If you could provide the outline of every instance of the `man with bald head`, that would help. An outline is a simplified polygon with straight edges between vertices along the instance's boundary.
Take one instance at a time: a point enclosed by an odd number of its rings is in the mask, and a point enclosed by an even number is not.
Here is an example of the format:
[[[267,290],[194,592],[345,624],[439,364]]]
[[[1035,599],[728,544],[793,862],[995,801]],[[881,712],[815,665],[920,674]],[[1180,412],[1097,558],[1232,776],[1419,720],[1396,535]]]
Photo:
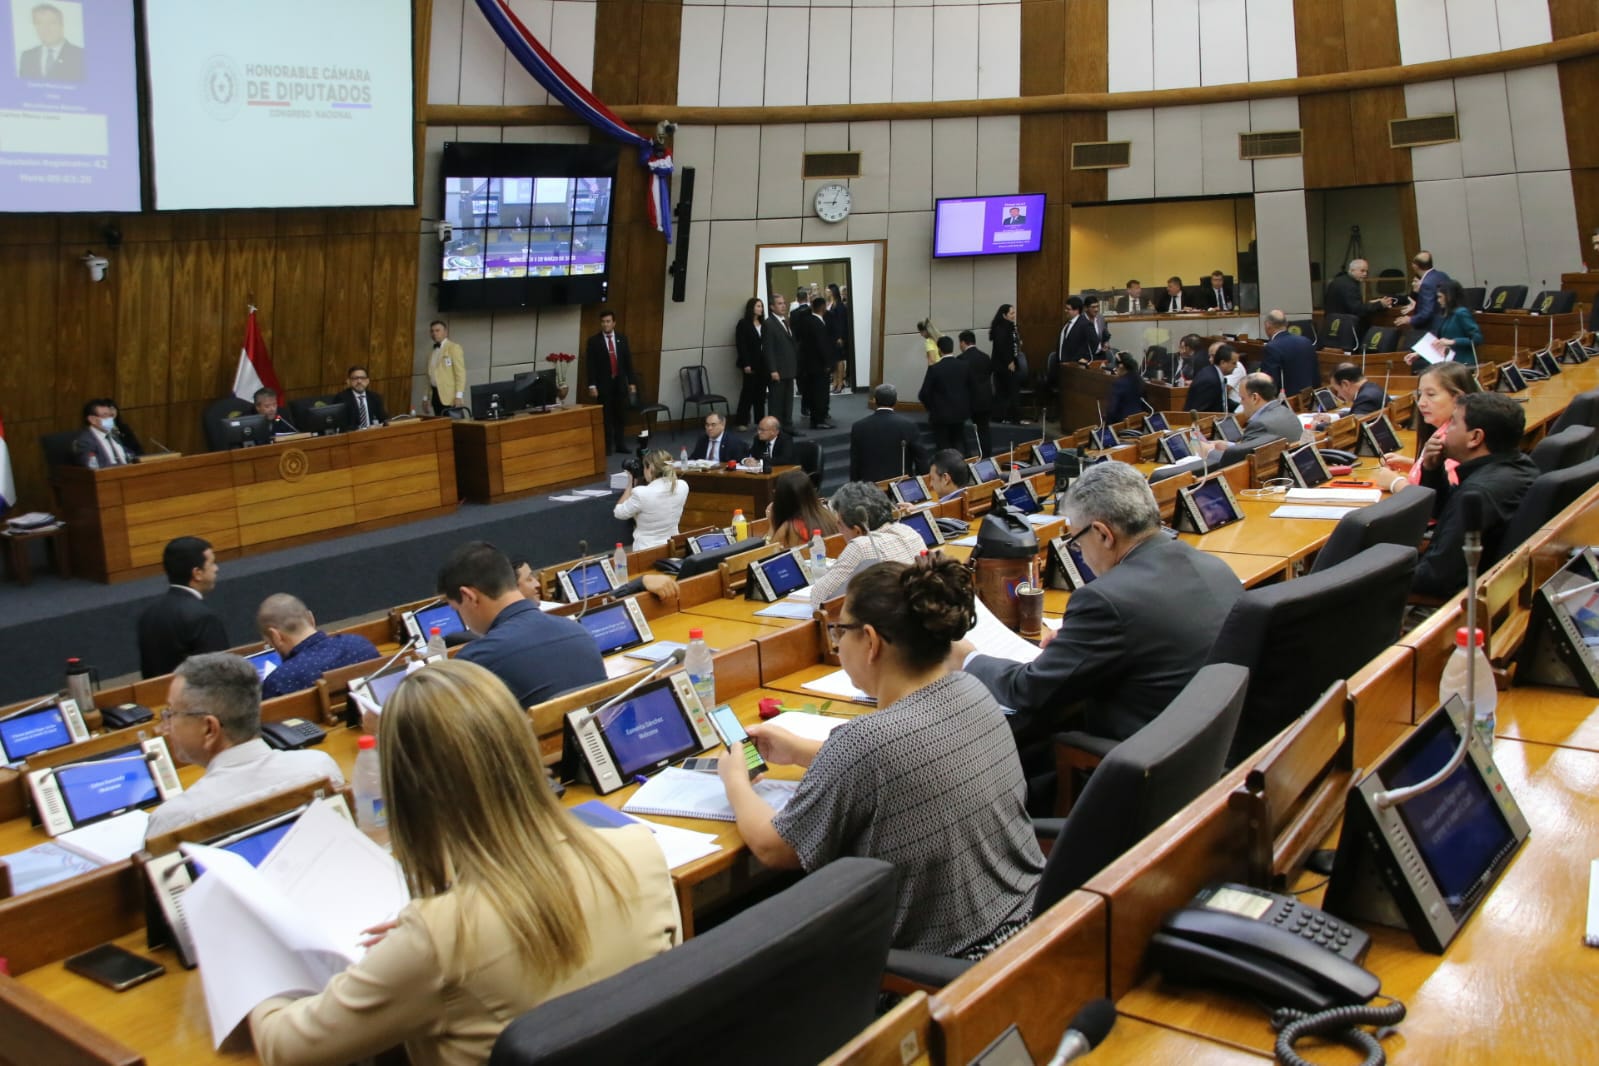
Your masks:
[[[1264,317],[1264,327],[1267,338],[1260,370],[1272,377],[1279,390],[1287,395],[1294,395],[1307,388],[1313,388],[1321,384],[1315,344],[1308,338],[1288,330],[1285,312],[1274,308]]]
[[[759,421],[755,436],[750,445],[749,457],[771,462],[771,466],[792,465],[797,462],[792,435],[783,430],[781,422],[775,415],[768,415]]]
[[[367,638],[353,634],[330,635],[318,629],[313,614],[301,600],[290,594],[274,594],[262,602],[257,613],[257,626],[264,641],[279,654],[283,663],[262,680],[262,698],[268,699],[312,687],[329,670],[379,658],[378,649]]]
[[[1363,290],[1363,283],[1369,275],[1369,263],[1364,259],[1357,258],[1350,261],[1345,271],[1328,281],[1324,290],[1323,307],[1327,314],[1343,314],[1355,316],[1358,320],[1359,336],[1363,336],[1371,315],[1392,305],[1390,297],[1367,302]]]

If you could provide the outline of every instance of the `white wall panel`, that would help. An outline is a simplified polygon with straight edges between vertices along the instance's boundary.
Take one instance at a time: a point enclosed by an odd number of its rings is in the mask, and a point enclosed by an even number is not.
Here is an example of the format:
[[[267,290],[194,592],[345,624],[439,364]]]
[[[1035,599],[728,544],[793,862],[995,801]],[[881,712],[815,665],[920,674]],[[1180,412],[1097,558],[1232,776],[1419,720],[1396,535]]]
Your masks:
[[[813,9],[810,18],[807,102],[811,104],[849,103],[851,41],[851,16],[849,10],[831,9]]]
[[[885,332],[913,330],[915,322],[926,318],[932,309],[930,291],[931,279],[932,211],[912,212],[892,212],[888,217],[888,256],[885,281]],[[914,375],[907,380],[889,377],[906,394],[907,382],[912,397],[920,384],[922,371],[912,363]],[[893,346],[886,346],[885,364],[893,353]]]
[[[1503,174],[1465,179],[1466,207],[1465,219],[1469,227],[1473,262],[1478,275],[1487,281],[1489,286],[1524,283],[1528,273],[1525,243],[1519,206],[1520,198],[1516,175]]]
[[[1155,178],[1156,160],[1153,110],[1149,109],[1108,111],[1106,115],[1108,141],[1130,141],[1130,166],[1107,171],[1107,195],[1109,200],[1145,199],[1155,196]]]
[[[1127,0],[1107,4],[1107,21],[1108,92],[1147,91],[1154,88],[1154,73],[1152,13],[1152,0]]]
[[[1450,43],[1446,13],[1446,0],[1405,0],[1395,6],[1397,28],[1402,62],[1412,64],[1442,60],[1450,57]]]
[[[1499,50],[1496,0],[1446,0],[1446,12],[1450,50],[1453,57],[1459,57],[1489,53]]]
[[[802,241],[803,224],[815,216],[807,216],[806,220],[798,217],[779,219],[759,219],[756,224],[756,242],[757,246],[777,244],[796,244]]]
[[[761,106],[764,96],[764,72],[766,45],[767,9],[763,7],[730,6],[725,9],[721,58],[719,101],[721,106]]]
[[[672,148],[674,160],[673,199],[674,205],[681,197],[682,169],[687,165],[695,168],[695,199],[693,214],[696,219],[710,219],[715,180],[714,158],[716,134],[715,127],[695,126],[682,126],[673,137]]]
[[[757,224],[753,221],[712,222],[705,294],[707,334],[710,339],[715,339],[718,322],[734,323],[742,311],[743,305],[755,288],[755,252]]]
[[[974,327],[973,282],[973,259],[967,258],[933,259],[930,265],[930,307],[933,311],[935,324],[953,339],[960,330]]]
[[[773,7],[768,10],[765,48],[764,78],[765,82],[764,102],[768,106],[793,106],[806,104],[809,44],[809,10],[805,8],[785,8]]]
[[[669,275],[664,282],[668,296],[664,306],[662,344],[663,349],[699,347],[705,342],[705,302],[711,223],[707,221],[693,221],[690,226],[689,256],[685,278],[685,301],[681,303],[673,302],[669,296],[674,279]]]
[[[989,324],[1001,304],[1016,302],[1016,256],[986,256],[973,259],[973,328],[977,336],[977,346],[987,352],[991,352],[991,344],[987,332]]]
[[[716,106],[720,86],[720,59],[724,11],[722,7],[694,6],[682,9],[681,23],[678,89],[678,104],[685,106]]]
[[[581,342],[581,308],[574,306],[553,306],[540,309],[538,316],[538,331],[536,352],[542,357],[549,352],[579,353]]]
[[[848,241],[857,241],[886,239],[888,232],[888,215],[884,213],[863,214],[852,213],[847,222]]]
[[[1201,105],[1200,110],[1202,137],[1202,174],[1203,190],[1206,195],[1247,192],[1253,191],[1253,174],[1250,162],[1239,157],[1239,133],[1250,128],[1249,106],[1246,101]]]
[[[897,8],[894,13],[894,29],[892,41],[892,101],[917,102],[932,99],[934,62],[933,55],[933,13],[931,8]],[[877,61],[882,62],[889,58],[890,52],[885,49],[877,54]]]
[[[1297,48],[1292,4],[1276,0],[1246,0],[1248,70],[1250,81],[1263,81],[1297,77]]]
[[[1014,3],[984,4],[978,7],[979,17],[978,66],[977,97],[982,98],[1007,98],[1020,95],[1019,74],[1021,5]]]
[[[1497,17],[1500,50],[1505,50],[1551,42],[1552,35],[1548,0],[1497,0]]]
[[[556,59],[586,88],[592,88],[593,64],[597,4],[592,2],[571,2],[567,0],[556,0],[553,7],[550,39],[545,43]]]
[[[979,9],[974,5],[936,7],[933,11],[933,56],[935,75],[932,82],[932,100],[962,100],[975,98],[978,94],[979,34]]]
[[[1203,193],[1202,156],[1203,135],[1200,106],[1155,109],[1153,126],[1154,136],[1155,191],[1156,197],[1195,196]]]
[[[460,103],[466,105],[499,105],[503,102],[504,70],[508,57],[507,50],[473,3],[463,9],[460,66]]]
[[[760,155],[760,128],[755,126],[724,126],[717,130],[713,167],[717,177],[712,191],[710,219],[747,219],[756,216],[757,184]]]
[[[857,9],[852,12],[850,98],[852,103],[868,103],[887,102],[892,98],[893,86],[892,45],[894,29],[894,10],[887,8]]]
[[[1153,0],[1152,11],[1153,49],[1153,88],[1158,89],[1197,87],[1200,83],[1199,42],[1199,0]],[[1069,30],[1067,49],[1072,48]]]
[[[1255,194],[1256,229],[1259,236],[1260,305],[1263,310],[1279,308],[1293,315],[1307,314],[1312,310],[1306,206],[1303,189]]]
[[[932,211],[931,172],[933,164],[931,120],[902,120],[891,122],[891,163],[888,206],[890,211]]]
[[[1583,251],[1569,170],[1518,174],[1518,190],[1528,266],[1528,284],[1539,289],[1559,289],[1561,273],[1582,270]]]
[[[976,176],[978,195],[994,195],[1026,190],[1018,190],[1020,116],[978,117],[978,142]],[[992,7],[983,10],[1000,10]]]
[[[861,176],[850,181],[853,210],[862,214],[889,211],[889,191],[891,164],[891,147],[890,122],[851,122],[849,150],[861,152]]]
[[[1198,41],[1201,83],[1207,85],[1245,82],[1251,80],[1247,45],[1247,29],[1245,0],[1205,0],[1198,12],[1199,30]]]
[[[1415,182],[1418,230],[1422,247],[1432,252],[1433,262],[1451,276],[1468,286],[1478,284],[1481,278],[1472,259],[1470,231],[1461,221],[1466,218],[1467,206],[1465,183],[1461,178]]]
[[[1254,189],[1258,192],[1302,188],[1304,184],[1302,155],[1284,158],[1259,160],[1252,163]],[[1256,131],[1279,130],[1300,128],[1298,101],[1296,97],[1249,101],[1250,129]]]
[[[804,144],[807,152],[841,152],[849,150],[849,123],[838,123],[809,123],[804,126]]]
[[[431,22],[427,102],[440,104],[459,103],[463,6],[466,0],[436,0],[432,7]]]
[[[1459,117],[1460,145],[1465,176],[1469,177],[1513,172],[1515,166],[1510,128],[1510,116],[1503,73],[1455,79],[1455,92]]]
[[[1411,149],[1413,180],[1421,181],[1463,177],[1462,147],[1460,141]],[[1455,85],[1453,81],[1443,81],[1412,84],[1404,86],[1407,115],[1414,117],[1432,114],[1456,113]]]
[[[508,57],[505,65],[503,97],[506,105],[542,105],[548,102],[548,95],[514,57]],[[553,0],[512,0],[511,7],[519,20],[542,42],[549,42],[554,5]],[[481,18],[474,4],[473,14]],[[592,34],[588,51],[592,55]]]
[[[537,314],[522,312],[503,312],[493,314],[491,325],[491,353],[488,359],[468,360],[469,378],[474,383],[480,383],[475,375],[481,369],[483,382],[508,380],[517,373],[538,368],[521,364],[535,363],[544,356],[537,348]],[[510,398],[502,396],[502,402]]]
[[[932,198],[971,196],[977,194],[978,118],[959,118],[932,120]]]
[[[1570,166],[1557,67],[1549,65],[1504,73],[1514,152],[1515,169],[1521,172],[1563,170]]]
[[[795,217],[803,212],[803,177],[804,131],[802,126],[788,125],[765,126],[761,129],[758,184],[758,215],[762,218]]]

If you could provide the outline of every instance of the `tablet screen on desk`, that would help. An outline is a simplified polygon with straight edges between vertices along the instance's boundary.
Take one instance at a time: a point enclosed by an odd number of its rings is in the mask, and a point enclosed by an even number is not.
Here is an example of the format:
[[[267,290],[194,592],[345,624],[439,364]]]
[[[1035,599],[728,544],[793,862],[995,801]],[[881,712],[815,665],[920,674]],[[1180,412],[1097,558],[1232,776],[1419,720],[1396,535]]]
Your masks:
[[[9,763],[18,762],[33,754],[69,745],[74,740],[60,705],[51,705],[0,721],[0,747],[4,753],[4,760]]]
[[[688,537],[688,543],[691,555],[717,548],[724,547],[731,543],[730,539],[724,532],[713,532]]]
[[[281,657],[277,651],[271,648],[267,648],[243,657],[252,664],[256,670],[260,680],[264,680],[282,664]]]
[[[420,638],[424,640],[429,639],[432,628],[439,628],[442,637],[465,631],[466,627],[455,608],[447,603],[441,603],[417,611],[414,616]]]
[[[1101,450],[1108,450],[1118,447],[1120,443],[1114,431],[1108,427],[1101,427],[1090,430],[1090,447]]]
[[[1368,435],[1374,449],[1381,455],[1400,452],[1402,447],[1391,421],[1384,413],[1362,423],[1362,428]]]
[[[258,866],[291,829],[295,823],[295,819],[291,818],[253,831],[240,837],[219,845],[222,849],[242,857],[253,866]]]
[[[1030,485],[1024,481],[1005,485],[1000,492],[1005,503],[1025,514],[1036,514],[1042,510],[1042,506],[1032,491]]]
[[[760,567],[767,580],[773,598],[781,598],[807,585],[808,581],[799,561],[792,552],[786,552],[766,560],[757,561],[751,565]]]
[[[1287,453],[1287,457],[1292,466],[1295,478],[1302,488],[1316,488],[1330,479],[1330,475],[1315,445],[1306,445]]]
[[[1044,441],[1034,445],[1034,452],[1038,463],[1045,465],[1052,465],[1055,461],[1058,454],[1058,447],[1054,441]]]
[[[927,547],[932,548],[939,546],[942,542],[927,512],[915,512],[900,519],[900,523],[914,530],[923,540]]]
[[[670,679],[663,679],[646,687],[629,700],[604,713],[600,723],[602,734],[623,778],[654,769],[702,749],[679,702]]]
[[[901,503],[914,505],[926,502],[927,496],[919,479],[911,477],[892,482],[891,488]]]
[[[992,459],[982,458],[971,463],[970,468],[974,478],[977,483],[1000,480],[1000,476],[997,465]]]
[[[1227,417],[1220,419],[1215,423],[1217,431],[1222,438],[1230,443],[1238,442],[1242,436],[1242,430],[1235,416],[1229,415]]]
[[[1164,433],[1169,431],[1170,427],[1167,421],[1161,413],[1153,412],[1145,417],[1145,426],[1148,431],[1153,432]]]
[[[579,620],[595,641],[602,656],[645,643],[632,618],[626,601],[586,612]]]
[[[1197,483],[1188,491],[1206,526],[1212,530],[1241,518],[1228,491],[1225,483],[1218,477]]]
[[[122,811],[152,806],[160,802],[160,795],[144,753],[135,749],[136,753],[90,762],[62,766],[55,771],[55,777],[73,824],[79,826]]]
[[[605,594],[612,590],[612,584],[601,561],[593,561],[574,568],[568,573],[578,600]]]
[[[1183,434],[1173,433],[1162,437],[1159,443],[1159,448],[1164,454],[1166,463],[1175,463],[1191,457],[1192,453]]]

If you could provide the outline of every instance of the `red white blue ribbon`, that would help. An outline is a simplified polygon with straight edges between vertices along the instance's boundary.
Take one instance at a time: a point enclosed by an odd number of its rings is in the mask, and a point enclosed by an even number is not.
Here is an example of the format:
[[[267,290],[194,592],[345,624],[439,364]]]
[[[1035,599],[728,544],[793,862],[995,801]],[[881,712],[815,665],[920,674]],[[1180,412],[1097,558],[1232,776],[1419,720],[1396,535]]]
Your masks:
[[[651,172],[648,203],[649,217],[655,228],[671,241],[670,181],[674,165],[670,154],[653,140],[640,134],[618,118],[551,55],[512,11],[509,0],[476,0],[477,6],[508,50],[531,76],[553,97],[588,124],[613,139],[636,148],[641,164]]]

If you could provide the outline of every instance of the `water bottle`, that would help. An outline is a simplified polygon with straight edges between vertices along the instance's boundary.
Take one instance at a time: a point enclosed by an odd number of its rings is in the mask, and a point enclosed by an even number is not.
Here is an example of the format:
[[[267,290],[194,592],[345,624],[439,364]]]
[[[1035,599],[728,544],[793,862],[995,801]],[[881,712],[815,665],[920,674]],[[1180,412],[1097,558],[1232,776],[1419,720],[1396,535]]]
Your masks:
[[[684,667],[702,705],[707,711],[716,706],[716,696],[713,658],[710,650],[704,641],[702,628],[689,629],[689,642],[684,661]]]
[[[91,454],[88,458],[88,468],[92,470],[97,470],[100,466],[97,456]]]
[[[741,509],[735,509],[732,520],[735,541],[741,541],[749,537],[749,524]]]
[[[1205,453],[1205,438],[1197,423],[1190,424],[1189,437],[1190,450],[1192,454],[1203,457]]]
[[[364,734],[358,741],[358,752],[354,768],[352,784],[355,801],[357,826],[369,836],[380,843],[388,843],[387,817],[381,787],[381,780],[376,737]]]
[[[492,420],[498,420],[500,416],[500,406],[498,393],[491,395],[490,403],[488,411],[488,417]]]
[[[431,660],[435,657],[447,658],[447,648],[440,627],[435,626],[430,628],[430,635],[427,642],[426,657]]]
[[[686,465],[689,459],[689,458],[686,446],[681,446],[680,451],[679,462]]]
[[[615,547],[612,558],[612,564],[617,586],[625,584],[629,581],[628,572],[627,552],[619,541]]]
[[[817,529],[812,536],[810,544],[810,576],[813,583],[818,580],[826,572],[828,561],[825,544],[821,530]]]
[[[1475,647],[1471,647],[1467,629],[1463,627],[1457,630],[1455,640],[1456,646],[1445,666],[1440,683],[1439,699],[1446,702],[1453,694],[1459,696],[1484,747],[1491,749],[1496,722],[1497,695],[1492,668],[1483,649],[1484,635],[1480,629],[1476,631]],[[1470,672],[1475,672],[1475,706],[1467,702],[1467,679]]]
[[[68,658],[66,665],[65,687],[67,695],[74,700],[81,712],[87,712],[94,707],[93,697],[94,683],[92,668],[81,663],[79,657]]]

